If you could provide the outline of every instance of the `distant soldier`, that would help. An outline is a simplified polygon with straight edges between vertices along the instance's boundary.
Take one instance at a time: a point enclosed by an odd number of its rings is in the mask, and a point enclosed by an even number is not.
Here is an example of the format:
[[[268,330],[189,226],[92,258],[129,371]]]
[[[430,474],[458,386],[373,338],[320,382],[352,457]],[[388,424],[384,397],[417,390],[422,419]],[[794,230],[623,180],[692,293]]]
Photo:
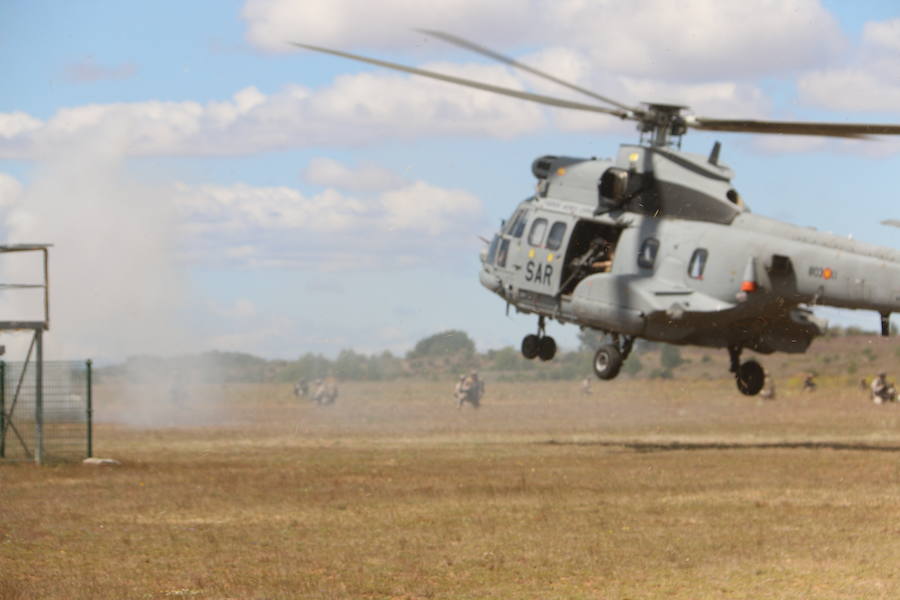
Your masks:
[[[321,406],[333,404],[336,400],[338,396],[338,389],[336,379],[329,377],[322,379],[317,379],[312,386],[312,401]]]
[[[860,388],[861,390],[866,392],[870,392],[870,385],[867,381],[866,378],[861,378],[860,381]]]
[[[881,404],[884,402],[893,402],[897,400],[897,393],[894,384],[887,381],[885,372],[881,372],[873,381],[871,385],[871,396],[874,403]]]
[[[457,400],[458,408],[461,409],[464,403],[468,402],[475,408],[480,407],[480,401],[484,393],[484,382],[478,376],[478,372],[473,370],[468,376],[462,375],[456,385],[454,395]]]
[[[309,382],[304,378],[298,381],[294,386],[293,392],[295,396],[299,398],[306,397],[309,392]]]
[[[763,387],[760,393],[761,398],[770,400],[774,400],[776,398],[776,394],[775,383],[769,372],[766,369],[764,372],[764,382]]]
[[[802,391],[807,392],[814,392],[817,387],[815,380],[815,374],[812,372],[810,372],[805,375]]]
[[[581,387],[581,391],[583,395],[591,395],[591,376],[587,376],[582,380]]]

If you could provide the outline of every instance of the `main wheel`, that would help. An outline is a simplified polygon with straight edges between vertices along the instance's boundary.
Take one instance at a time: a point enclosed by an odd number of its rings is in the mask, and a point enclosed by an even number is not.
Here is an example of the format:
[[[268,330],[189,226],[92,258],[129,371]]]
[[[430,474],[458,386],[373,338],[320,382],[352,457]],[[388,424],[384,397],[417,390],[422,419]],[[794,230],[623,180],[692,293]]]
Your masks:
[[[541,338],[533,334],[529,334],[523,338],[521,346],[521,354],[527,359],[533,359],[539,354]]]
[[[538,356],[541,361],[548,361],[554,358],[557,348],[555,341],[552,337],[547,336],[540,338]]]
[[[597,377],[603,380],[610,380],[615,378],[618,374],[621,368],[623,361],[619,349],[615,346],[610,344],[602,346],[596,352],[594,359],[593,367]]]
[[[745,395],[752,396],[756,395],[762,390],[765,379],[764,371],[761,365],[755,360],[748,360],[740,365],[736,374],[736,380],[737,386],[740,392]]]

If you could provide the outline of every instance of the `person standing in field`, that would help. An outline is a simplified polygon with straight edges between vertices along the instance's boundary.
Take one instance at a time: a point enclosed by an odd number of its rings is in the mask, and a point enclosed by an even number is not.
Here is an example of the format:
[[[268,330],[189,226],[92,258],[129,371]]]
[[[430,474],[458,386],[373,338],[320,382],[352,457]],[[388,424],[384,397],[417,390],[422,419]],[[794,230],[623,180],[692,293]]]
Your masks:
[[[764,372],[764,383],[763,388],[760,393],[760,395],[763,399],[774,400],[776,396],[775,383],[769,372],[766,369]]]
[[[480,407],[480,401],[484,392],[484,382],[478,376],[478,372],[473,370],[468,376],[462,374],[456,385],[454,395],[457,400],[457,406],[460,410],[464,403],[468,402],[475,408]]]
[[[591,395],[591,380],[590,376],[586,376],[582,381],[581,386],[581,391],[583,395]]]
[[[871,395],[872,399],[875,404],[881,404],[885,402],[892,402],[897,400],[897,393],[894,385],[887,380],[885,372],[880,372],[871,384]]]
[[[814,392],[817,387],[815,380],[815,373],[811,372],[808,372],[805,377],[803,385],[802,391],[807,392]]]

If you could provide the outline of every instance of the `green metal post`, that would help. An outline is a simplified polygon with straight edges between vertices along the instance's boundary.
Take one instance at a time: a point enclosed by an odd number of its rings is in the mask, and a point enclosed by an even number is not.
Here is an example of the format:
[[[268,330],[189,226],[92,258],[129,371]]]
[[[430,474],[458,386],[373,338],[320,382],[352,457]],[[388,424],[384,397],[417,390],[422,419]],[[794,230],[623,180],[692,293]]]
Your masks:
[[[0,458],[5,458],[5,436],[6,432],[5,401],[5,361],[0,361]]]
[[[93,456],[92,447],[92,365],[92,360],[88,359],[86,362],[86,392],[87,404],[86,408],[87,426],[87,457],[89,458]]]
[[[37,327],[34,334],[34,338],[36,342],[35,379],[35,433],[36,435],[34,456],[36,464],[41,465],[44,463],[44,417],[43,394],[44,390],[43,383],[43,328]]]

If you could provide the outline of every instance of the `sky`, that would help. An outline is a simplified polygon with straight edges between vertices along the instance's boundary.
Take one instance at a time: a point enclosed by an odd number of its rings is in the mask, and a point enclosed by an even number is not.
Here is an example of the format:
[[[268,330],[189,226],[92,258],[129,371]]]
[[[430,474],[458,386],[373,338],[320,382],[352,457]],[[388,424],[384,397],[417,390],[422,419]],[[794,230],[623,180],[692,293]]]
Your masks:
[[[710,1],[456,0],[421,3],[410,0],[215,0],[135,2],[7,0],[0,7],[0,228],[8,243],[51,243],[51,323],[46,356],[117,360],[136,354],[175,354],[222,349],[290,360],[311,351],[333,357],[342,350],[405,353],[421,338],[446,329],[463,329],[482,350],[514,345],[536,328],[535,317],[505,313],[505,304],[477,283],[481,244],[534,188],[530,162],[539,155],[614,156],[619,144],[638,141],[633,125],[603,115],[557,110],[298,49],[290,41],[330,47],[518,89],[582,100],[572,93],[417,32],[432,28],[461,36],[627,104],[650,100],[683,104],[705,117],[900,123],[900,9],[894,1],[848,2],[808,0]],[[900,216],[900,140],[855,141],[693,132],[684,138],[684,150],[706,154],[717,139],[723,143],[721,161],[735,169],[734,185],[756,213],[898,249],[898,230],[879,223]],[[28,257],[0,256],[0,273],[6,283],[31,282],[36,268]],[[0,298],[0,307],[11,319],[28,318],[38,303],[32,295],[6,291]],[[878,328],[877,314],[835,310],[822,313],[836,323]],[[549,331],[563,347],[575,347],[577,327],[550,324]]]

